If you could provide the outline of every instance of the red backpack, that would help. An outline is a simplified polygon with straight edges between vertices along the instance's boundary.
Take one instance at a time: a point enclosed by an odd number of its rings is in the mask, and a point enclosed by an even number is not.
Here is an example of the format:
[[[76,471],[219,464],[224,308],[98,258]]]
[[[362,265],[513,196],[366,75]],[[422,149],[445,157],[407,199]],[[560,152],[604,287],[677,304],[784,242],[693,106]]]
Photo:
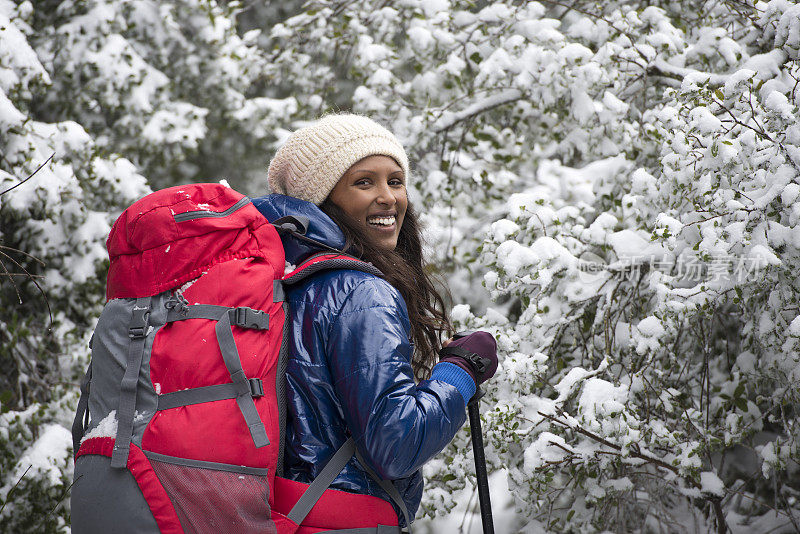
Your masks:
[[[279,232],[303,233],[303,221],[292,217],[268,222],[245,196],[219,184],[194,184],[157,191],[132,205],[116,221],[106,242],[110,259],[105,306],[91,341],[92,359],[83,384],[72,433],[76,458],[72,505],[72,532],[132,532],[197,533],[242,532],[311,534],[318,532],[381,533],[399,532],[397,516],[391,504],[379,498],[327,489],[356,450],[352,438],[337,452],[311,486],[281,478],[285,416],[284,374],[288,355],[288,326],[283,287],[322,269],[347,268],[377,272],[372,265],[337,252],[316,254],[285,276],[285,258]],[[382,483],[402,508],[402,500],[390,484]]]

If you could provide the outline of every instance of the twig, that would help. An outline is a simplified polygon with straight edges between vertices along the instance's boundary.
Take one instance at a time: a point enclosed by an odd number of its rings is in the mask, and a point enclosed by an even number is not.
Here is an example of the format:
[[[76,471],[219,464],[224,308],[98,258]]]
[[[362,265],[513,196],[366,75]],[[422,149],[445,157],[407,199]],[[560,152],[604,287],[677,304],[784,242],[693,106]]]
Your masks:
[[[12,262],[26,274],[42,294],[45,300],[48,310],[49,317],[50,321],[50,326],[47,328],[51,330],[53,321],[52,310],[50,306],[49,300],[46,293],[39,283],[36,281],[35,277],[28,272],[22,265],[13,258],[4,252],[0,251],[0,255],[4,256]],[[4,270],[6,268],[3,266]]]
[[[9,502],[11,495],[17,487],[21,481],[32,467],[30,464],[22,475],[17,481],[6,496],[5,500],[0,508],[0,514],[1,514],[6,504]]]
[[[72,487],[83,475],[79,475],[78,477],[73,480],[65,490],[54,507],[51,510],[46,517],[47,519],[55,512],[58,507],[63,501],[66,496]]]
[[[9,280],[14,288],[18,301],[22,304],[22,298],[19,292],[18,286],[15,283],[11,274],[5,265],[0,258],[0,267],[4,271],[5,275],[9,277]],[[4,254],[1,251],[0,254]]]
[[[0,249],[14,252],[22,254],[44,266],[46,265],[44,261],[24,251],[10,247],[0,245]]]
[[[622,451],[622,447],[611,442],[579,426],[574,426],[551,415],[538,411],[538,414],[553,422],[575,431],[609,447],[617,451]],[[646,461],[668,470],[681,477],[679,470],[675,467],[661,460],[642,453],[631,448],[628,453],[632,456]],[[692,479],[684,479],[697,489],[701,489],[701,485]]]
[[[28,177],[11,187],[1,192],[0,191],[0,196],[1,196],[10,191],[21,185],[30,179],[49,162],[53,159],[55,153],[53,153],[32,173]]]

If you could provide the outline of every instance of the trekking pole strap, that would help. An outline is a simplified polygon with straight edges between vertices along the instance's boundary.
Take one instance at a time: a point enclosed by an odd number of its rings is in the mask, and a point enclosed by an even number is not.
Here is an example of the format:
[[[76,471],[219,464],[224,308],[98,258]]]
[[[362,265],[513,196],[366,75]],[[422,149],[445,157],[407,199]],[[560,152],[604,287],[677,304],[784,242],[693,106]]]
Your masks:
[[[149,316],[151,308],[151,297],[136,298],[133,308],[131,320],[129,324],[129,335],[130,341],[126,369],[120,387],[119,405],[117,412],[118,427],[111,459],[111,468],[126,468],[132,435],[135,410],[137,386],[146,343]]]
[[[318,475],[312,482],[286,517],[297,525],[301,525],[305,518],[322,495],[329,487],[352,457],[356,449],[354,440],[351,436],[336,452]]]
[[[413,520],[410,515],[405,502],[396,487],[391,481],[380,478],[375,471],[371,469],[357,450],[356,449],[355,455],[361,465],[365,470],[379,485],[390,497],[401,511],[405,519],[407,529],[409,534],[412,532],[411,527]]]

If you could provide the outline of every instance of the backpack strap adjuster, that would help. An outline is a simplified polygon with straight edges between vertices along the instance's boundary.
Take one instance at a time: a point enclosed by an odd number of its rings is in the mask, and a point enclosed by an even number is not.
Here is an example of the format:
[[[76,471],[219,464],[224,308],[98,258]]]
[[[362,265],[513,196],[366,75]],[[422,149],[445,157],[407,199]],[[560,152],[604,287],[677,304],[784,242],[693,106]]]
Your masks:
[[[257,310],[246,307],[238,307],[231,310],[229,313],[231,324],[243,328],[264,330],[269,328],[269,317],[267,313],[261,310]]]
[[[132,311],[132,316],[128,333],[130,339],[140,339],[146,337],[147,324],[151,308],[149,306],[143,307],[135,305]]]
[[[249,384],[252,398],[257,398],[262,397],[264,394],[263,384],[262,379],[252,378],[248,380]]]

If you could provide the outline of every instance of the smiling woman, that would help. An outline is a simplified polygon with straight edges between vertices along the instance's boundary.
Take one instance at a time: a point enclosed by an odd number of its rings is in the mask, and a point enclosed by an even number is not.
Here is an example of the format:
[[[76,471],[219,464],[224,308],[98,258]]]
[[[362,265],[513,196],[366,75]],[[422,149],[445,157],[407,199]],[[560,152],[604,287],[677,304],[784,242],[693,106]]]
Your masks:
[[[389,157],[380,155],[373,155],[356,162],[342,177],[329,195],[330,201],[340,207],[348,216],[365,225],[373,241],[387,250],[395,250],[408,205],[408,201],[403,170],[396,161]]]
[[[377,521],[383,525],[410,524],[422,498],[421,466],[441,451],[465,421],[465,406],[478,385],[492,373],[476,375],[460,357],[437,363],[443,338],[452,333],[442,300],[425,269],[418,222],[407,196],[409,163],[404,149],[392,133],[366,117],[346,114],[330,115],[293,133],[271,161],[268,174],[273,194],[253,200],[270,222],[291,214],[309,219],[306,235],[321,244],[317,248],[288,234],[283,239],[288,262],[296,265],[322,250],[337,249],[372,264],[380,273],[343,269],[322,271],[287,289],[287,300],[292,326],[286,375],[287,412],[283,477],[310,484],[350,441],[355,443],[356,453],[335,478],[330,487],[392,502],[394,513]],[[493,341],[473,351],[496,362]]]

